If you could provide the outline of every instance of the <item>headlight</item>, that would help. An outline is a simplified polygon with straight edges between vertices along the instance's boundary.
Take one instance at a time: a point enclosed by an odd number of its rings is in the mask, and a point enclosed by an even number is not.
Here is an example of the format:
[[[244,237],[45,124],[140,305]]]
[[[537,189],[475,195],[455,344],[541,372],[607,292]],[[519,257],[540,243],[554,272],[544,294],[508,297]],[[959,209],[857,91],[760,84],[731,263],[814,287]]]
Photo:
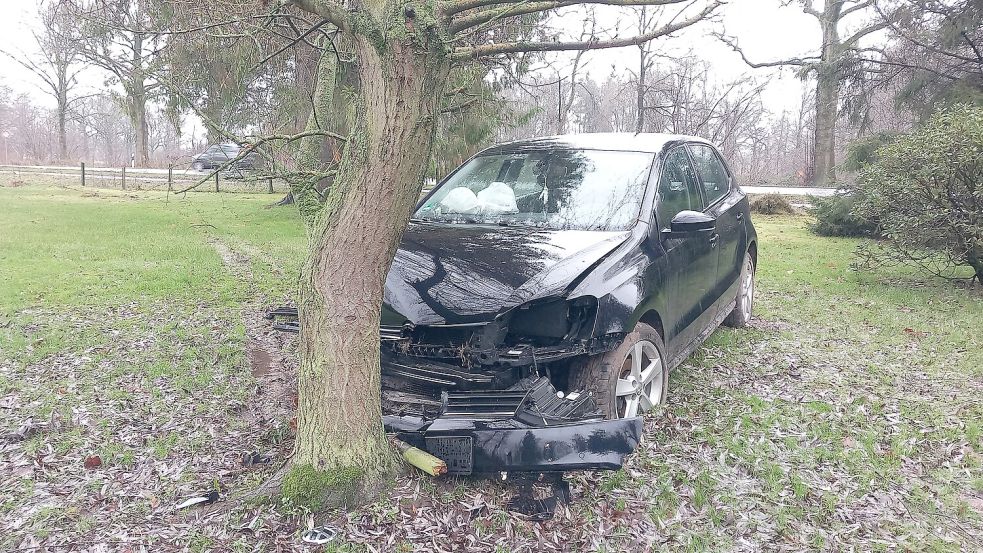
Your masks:
[[[528,336],[550,338],[573,338],[579,336],[582,330],[591,326],[596,309],[596,300],[590,296],[569,301],[561,298],[536,302],[521,306],[513,313],[509,326],[509,334],[516,336]]]

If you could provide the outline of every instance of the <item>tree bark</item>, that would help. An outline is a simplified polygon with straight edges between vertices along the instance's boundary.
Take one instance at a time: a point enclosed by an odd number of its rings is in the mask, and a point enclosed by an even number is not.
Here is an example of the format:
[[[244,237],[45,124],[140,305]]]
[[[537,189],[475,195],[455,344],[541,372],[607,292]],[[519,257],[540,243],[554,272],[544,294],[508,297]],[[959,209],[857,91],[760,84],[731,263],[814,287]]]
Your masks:
[[[67,135],[67,91],[63,89],[59,93],[57,104],[58,141],[58,159],[62,161],[66,160],[68,156]]]
[[[823,42],[821,60],[817,67],[816,104],[816,117],[814,135],[814,157],[812,185],[818,187],[832,186],[835,182],[835,135],[841,83],[840,62],[842,55],[837,25],[840,18],[839,10],[828,6],[820,19],[823,35]]]
[[[134,33],[133,39],[132,66],[130,77],[130,87],[131,122],[133,126],[135,138],[135,162],[137,166],[144,167],[149,166],[149,129],[147,121],[147,94],[143,64],[143,42],[144,38],[142,33]]]
[[[357,478],[326,487],[317,506],[355,502],[372,493],[371,483],[384,487],[397,466],[396,457],[385,437],[381,420],[381,386],[379,322],[385,279],[402,234],[422,187],[448,70],[441,51],[426,49],[405,36],[390,38],[384,46],[364,35],[353,36],[359,87],[352,101],[348,138],[337,178],[329,190],[324,207],[311,226],[309,254],[301,273],[298,303],[301,331],[298,382],[298,430],[287,478],[316,471],[322,474],[345,474]],[[289,496],[290,485],[283,490]]]
[[[644,132],[645,126],[645,94],[648,51],[647,49],[648,45],[640,45],[640,61],[637,88],[636,91],[636,108],[637,112],[636,125],[636,133],[640,133]]]

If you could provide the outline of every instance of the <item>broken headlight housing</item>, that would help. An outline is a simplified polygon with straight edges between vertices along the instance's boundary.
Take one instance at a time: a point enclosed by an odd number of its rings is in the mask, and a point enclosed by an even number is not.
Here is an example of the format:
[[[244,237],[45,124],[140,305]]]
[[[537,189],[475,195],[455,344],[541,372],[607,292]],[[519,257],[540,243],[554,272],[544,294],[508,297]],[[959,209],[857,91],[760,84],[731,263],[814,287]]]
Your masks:
[[[521,306],[514,311],[508,324],[508,335],[514,339],[531,338],[551,342],[589,337],[592,330],[597,308],[597,299],[588,296],[569,300],[562,298],[555,298],[533,302]]]

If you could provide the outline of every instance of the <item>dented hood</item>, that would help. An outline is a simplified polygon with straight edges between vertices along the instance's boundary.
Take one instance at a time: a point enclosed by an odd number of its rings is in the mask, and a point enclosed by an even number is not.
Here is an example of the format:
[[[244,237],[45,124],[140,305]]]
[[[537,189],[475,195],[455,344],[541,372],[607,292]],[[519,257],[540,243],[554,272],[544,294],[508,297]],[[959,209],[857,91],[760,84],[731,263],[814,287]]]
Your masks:
[[[412,223],[406,230],[386,281],[382,323],[386,325],[399,325],[407,320],[418,325],[449,324],[474,324],[490,321],[499,313],[534,299],[561,294],[588,269],[628,238],[630,231],[610,231],[548,230],[525,227],[506,227],[475,225]]]

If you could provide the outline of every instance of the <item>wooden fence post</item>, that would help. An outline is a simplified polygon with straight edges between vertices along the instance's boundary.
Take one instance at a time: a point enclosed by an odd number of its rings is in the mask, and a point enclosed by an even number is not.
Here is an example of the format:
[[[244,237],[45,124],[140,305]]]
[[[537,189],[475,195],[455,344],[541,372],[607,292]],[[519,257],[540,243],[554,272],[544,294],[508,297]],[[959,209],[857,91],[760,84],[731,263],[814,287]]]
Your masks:
[[[269,195],[274,193],[273,181],[273,177],[271,176],[269,177],[268,178],[268,191]]]
[[[219,171],[215,171],[215,192],[219,192]]]
[[[167,187],[167,191],[170,192],[172,191],[172,172],[173,166],[169,164],[168,168]]]
[[[81,187],[85,187],[86,172],[85,171],[85,163],[81,161]]]
[[[126,167],[124,166],[122,167],[121,178],[121,186],[122,190],[126,190]]]

